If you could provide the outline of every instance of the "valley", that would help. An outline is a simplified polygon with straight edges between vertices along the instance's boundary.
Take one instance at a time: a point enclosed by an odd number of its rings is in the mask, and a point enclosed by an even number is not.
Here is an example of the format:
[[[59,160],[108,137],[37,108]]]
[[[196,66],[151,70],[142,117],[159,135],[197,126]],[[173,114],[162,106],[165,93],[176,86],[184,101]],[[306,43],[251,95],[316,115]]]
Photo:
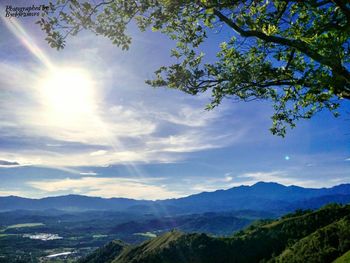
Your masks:
[[[113,240],[122,240],[126,243],[137,244],[160,235],[175,228],[187,232],[204,232],[214,236],[231,234],[250,224],[253,220],[249,212],[244,218],[241,212],[238,218],[231,212],[199,214],[165,217],[155,217],[154,215],[130,214],[119,212],[96,211],[78,212],[68,212],[56,210],[35,212],[23,210],[18,211],[0,213],[0,218],[6,217],[6,221],[12,221],[18,223],[14,225],[4,226],[0,236],[0,262],[55,262],[59,260],[76,260],[87,255],[100,247]],[[41,223],[24,223],[34,219]]]

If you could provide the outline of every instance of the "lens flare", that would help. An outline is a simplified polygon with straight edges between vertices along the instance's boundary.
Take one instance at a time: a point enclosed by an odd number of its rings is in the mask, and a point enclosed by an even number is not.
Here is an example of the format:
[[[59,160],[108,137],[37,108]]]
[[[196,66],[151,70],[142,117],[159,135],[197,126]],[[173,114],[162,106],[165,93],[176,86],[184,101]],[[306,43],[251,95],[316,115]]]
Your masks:
[[[35,42],[28,34],[19,22],[17,22],[17,19],[13,18],[9,19],[2,16],[1,17],[1,18],[6,26],[34,56],[47,67],[51,69],[53,69],[53,65],[49,59],[45,54],[37,45]]]

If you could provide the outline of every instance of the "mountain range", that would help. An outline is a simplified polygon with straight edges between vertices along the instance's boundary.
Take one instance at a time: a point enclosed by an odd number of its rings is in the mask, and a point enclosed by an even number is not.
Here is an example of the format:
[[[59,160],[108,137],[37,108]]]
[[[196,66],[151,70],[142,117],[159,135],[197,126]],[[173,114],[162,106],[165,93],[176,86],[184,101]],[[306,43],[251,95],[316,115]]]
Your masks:
[[[296,209],[315,209],[332,202],[345,204],[350,202],[350,184],[343,184],[329,188],[306,188],[295,186],[285,186],[277,183],[265,182],[259,182],[251,186],[243,186],[235,187],[225,190],[219,190],[212,192],[204,192],[177,199],[158,200],[154,201],[146,200],[138,200],[123,198],[109,198],[93,197],[78,195],[71,195],[33,199],[14,196],[0,197],[0,211],[19,210],[37,210],[54,209],[72,211],[101,210],[108,210],[138,213],[148,213],[179,214],[231,211],[251,210],[252,211],[267,211],[274,212],[280,215],[289,211],[293,211]]]
[[[337,263],[350,262],[350,232],[350,205],[342,205],[350,203],[350,183],[322,189],[289,186],[273,183],[260,182],[250,186],[242,186],[211,192],[205,192],[181,198],[153,201],[122,198],[107,198],[71,195],[33,199],[12,196],[0,197],[0,262],[31,262],[34,257],[39,263],[48,256],[63,253],[62,259],[57,258],[55,262],[75,262],[79,260],[84,263],[119,263],[130,262],[139,263],[156,262],[180,263],[191,262],[195,263],[216,262],[262,263],[303,262],[333,262]],[[43,235],[56,235],[60,239],[47,241],[36,238]]]

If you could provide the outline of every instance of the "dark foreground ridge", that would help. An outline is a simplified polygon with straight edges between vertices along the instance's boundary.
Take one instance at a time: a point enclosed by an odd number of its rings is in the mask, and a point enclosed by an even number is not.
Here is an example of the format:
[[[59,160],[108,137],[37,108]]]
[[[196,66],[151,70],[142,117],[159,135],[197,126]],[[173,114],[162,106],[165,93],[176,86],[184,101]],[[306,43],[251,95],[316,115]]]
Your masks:
[[[280,263],[305,262],[342,263],[349,262],[350,254],[350,206],[328,205],[316,211],[298,211],[292,214],[288,214],[277,220],[269,220],[259,221],[244,230],[237,233],[230,237],[221,238],[217,237],[211,237],[205,234],[186,234],[174,230],[135,246],[130,246],[117,241],[113,241],[84,259],[80,260],[80,263],[177,263],[231,263],[259,263]]]

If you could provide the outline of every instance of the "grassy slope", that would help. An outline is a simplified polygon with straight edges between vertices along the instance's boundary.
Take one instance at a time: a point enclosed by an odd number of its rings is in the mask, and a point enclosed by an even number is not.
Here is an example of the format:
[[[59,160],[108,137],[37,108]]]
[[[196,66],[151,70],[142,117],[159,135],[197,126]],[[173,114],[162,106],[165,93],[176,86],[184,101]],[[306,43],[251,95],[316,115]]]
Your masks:
[[[219,239],[211,238],[203,234],[186,234],[176,231],[171,231],[159,237],[143,243],[142,245],[126,250],[113,261],[113,263],[118,263],[122,262],[135,263],[137,262],[142,263],[171,262],[199,262],[217,262],[216,253],[212,252],[224,247],[225,247],[223,243]]]
[[[343,254],[350,249],[350,217],[348,216],[342,219],[320,229],[302,239],[289,248],[284,251],[281,255],[270,262],[287,263],[292,263],[303,262],[314,263],[331,262]]]

